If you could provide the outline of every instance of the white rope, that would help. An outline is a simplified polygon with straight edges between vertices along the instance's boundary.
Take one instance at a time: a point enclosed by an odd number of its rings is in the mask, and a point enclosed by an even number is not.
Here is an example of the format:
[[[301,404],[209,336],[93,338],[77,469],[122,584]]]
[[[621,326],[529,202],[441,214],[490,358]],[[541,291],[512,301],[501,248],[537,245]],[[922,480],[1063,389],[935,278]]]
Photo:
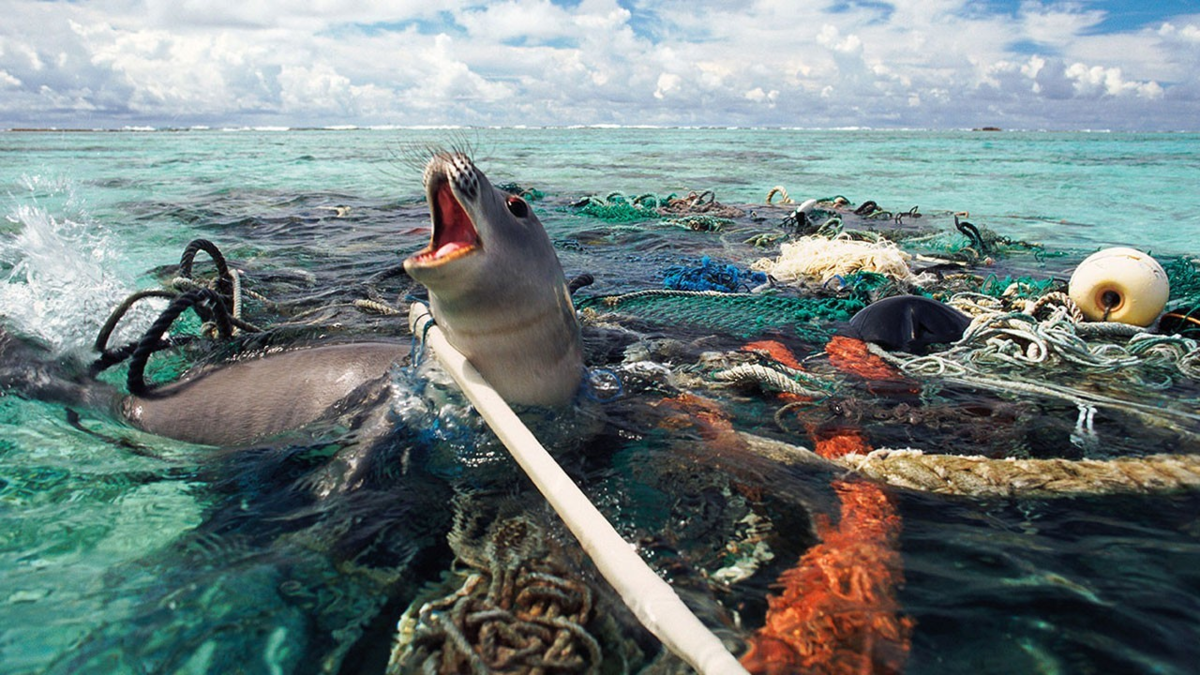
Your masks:
[[[616,531],[556,462],[505,402],[460,352],[450,344],[425,305],[415,302],[410,307],[409,323],[412,333],[428,345],[483,418],[570,529],[599,570],[642,624],[669,649],[701,674],[747,673],[721,642],[686,606],[669,585],[654,572]]]

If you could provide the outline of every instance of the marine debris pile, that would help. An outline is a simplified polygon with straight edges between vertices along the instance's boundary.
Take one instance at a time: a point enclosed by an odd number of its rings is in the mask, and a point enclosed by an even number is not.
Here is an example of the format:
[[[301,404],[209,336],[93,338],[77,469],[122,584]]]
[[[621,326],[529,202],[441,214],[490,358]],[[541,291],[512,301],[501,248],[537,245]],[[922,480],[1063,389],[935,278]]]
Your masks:
[[[677,364],[669,381],[680,387],[782,392],[799,400],[785,401],[773,416],[784,438],[800,430],[799,446],[808,441],[803,430],[865,417],[889,439],[905,436],[906,443],[893,447],[893,467],[920,454],[923,462],[964,471],[967,464],[939,456],[979,456],[990,462],[1007,461],[1015,483],[1033,485],[1027,474],[1039,465],[1017,465],[1010,460],[1095,460],[1096,480],[1083,476],[1063,492],[1190,489],[1195,480],[1192,459],[1169,454],[1146,462],[1147,474],[1117,481],[1099,474],[1122,471],[1200,433],[1200,350],[1194,337],[1200,327],[1200,277],[1195,260],[1181,256],[1159,263],[1133,249],[1107,249],[1089,258],[1008,237],[967,220],[967,213],[922,213],[918,207],[887,210],[870,200],[857,205],[843,196],[809,200],[796,207],[785,188],[776,187],[736,225],[689,242],[705,253],[694,268],[678,265],[660,268],[661,287],[579,297],[575,302],[588,324],[637,330],[667,325],[705,340],[718,350],[697,350],[693,364]],[[985,416],[1000,414],[1010,400],[1020,409],[1012,435],[997,432],[995,442],[977,447],[940,446],[951,426],[972,424],[971,415],[948,412],[970,391],[992,398]],[[894,328],[866,326],[868,336],[855,335],[853,316],[884,298],[911,298],[941,302],[967,326],[939,339],[916,303],[907,316],[894,315]],[[736,340],[781,337],[804,358],[801,370],[736,350]],[[1072,418],[1055,451],[1031,440],[1039,406],[1049,411],[1046,419]],[[907,436],[882,422],[897,405],[910,412]],[[907,330],[915,348],[896,348],[878,334]],[[647,222],[663,217],[661,201],[640,200]],[[1134,450],[1130,445],[1147,426],[1162,440]],[[1181,473],[1172,478],[1153,478],[1164,466]],[[1003,488],[979,486],[980,494],[1004,494]],[[738,282],[750,273],[765,274],[750,283]],[[966,478],[954,490],[972,494]],[[875,464],[855,464],[882,477]],[[888,389],[919,400],[897,400]],[[1092,464],[1071,465],[1088,475]],[[1119,456],[1125,465],[1102,464]],[[933,425],[943,433],[920,434]],[[898,477],[892,483],[915,485]]]
[[[459,505],[459,525],[450,537],[459,559],[472,567],[462,586],[446,596],[423,603],[416,615],[402,620],[403,629],[392,654],[388,672],[483,673],[513,673],[536,672],[574,673],[597,672],[604,662],[600,644],[586,626],[602,623],[596,616],[591,588],[568,571],[560,551],[552,555],[550,544],[538,525],[527,517],[512,515],[484,525],[488,531],[483,541],[471,541],[462,520],[467,512]]]

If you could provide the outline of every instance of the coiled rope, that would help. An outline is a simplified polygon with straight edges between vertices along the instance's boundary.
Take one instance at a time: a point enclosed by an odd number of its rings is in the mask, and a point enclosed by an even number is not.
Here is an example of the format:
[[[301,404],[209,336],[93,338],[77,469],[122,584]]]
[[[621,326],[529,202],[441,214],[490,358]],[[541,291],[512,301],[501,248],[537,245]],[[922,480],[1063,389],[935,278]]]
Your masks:
[[[177,296],[147,331],[131,353],[127,381],[128,390],[133,394],[144,395],[152,389],[144,380],[144,370],[149,358],[153,353],[162,349],[168,343],[161,338],[178,317],[187,309],[195,309],[198,314],[210,312],[215,319],[218,337],[225,338],[232,336],[233,327],[228,314],[224,309],[223,300],[216,292],[210,289],[197,289]]]
[[[830,393],[831,384],[807,373],[779,364],[769,366],[761,364],[740,364],[727,369],[714,372],[711,377],[718,382],[737,384],[753,383],[767,390],[815,398],[827,397]]]

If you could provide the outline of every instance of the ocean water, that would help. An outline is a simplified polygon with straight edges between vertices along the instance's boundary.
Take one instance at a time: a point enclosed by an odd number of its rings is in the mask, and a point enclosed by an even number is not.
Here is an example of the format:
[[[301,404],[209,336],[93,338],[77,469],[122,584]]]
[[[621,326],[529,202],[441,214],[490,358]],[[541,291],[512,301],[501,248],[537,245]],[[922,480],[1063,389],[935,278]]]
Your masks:
[[[921,226],[953,239],[953,212],[1012,240],[1042,244],[1038,255],[1017,252],[980,272],[1062,279],[1085,254],[1109,245],[1135,245],[1165,260],[1200,253],[1200,134],[1160,134],[583,128],[575,129],[0,132],[0,326],[29,346],[21,353],[73,374],[91,359],[90,346],[110,309],[133,290],[157,286],[193,238],[211,239],[273,304],[251,304],[256,319],[268,325],[305,315],[314,325],[284,334],[280,341],[407,333],[402,321],[363,315],[347,305],[366,296],[396,301],[415,289],[392,271],[429,237],[420,166],[427,146],[466,147],[495,184],[514,183],[546,194],[534,203],[569,276],[590,272],[597,281],[581,297],[661,287],[665,271],[710,257],[742,267],[774,252],[744,243],[755,232],[777,232],[791,208],[764,204],[768,190],[783,185],[795,200],[839,195],[899,212],[919,206]],[[259,672],[380,672],[401,611],[452,567],[445,534],[453,527],[453,500],[499,492],[549,524],[550,517],[479,422],[449,388],[430,405],[423,370],[399,376],[396,436],[378,458],[372,484],[351,494],[318,501],[308,489],[335,451],[356,442],[353,426],[264,448],[217,450],[169,441],[130,429],[105,409],[81,408],[74,423],[62,403],[21,396],[18,387],[0,393],[0,665],[5,673],[144,672]],[[1026,499],[948,498],[896,489],[904,583],[896,592],[901,612],[914,622],[904,672],[1194,672],[1200,651],[1200,498],[1193,494]],[[602,510],[677,586],[698,589],[693,600],[742,638],[761,625],[775,579],[813,544],[809,521],[837,511],[829,472],[806,473],[736,458],[706,463],[704,433],[673,431],[658,403],[679,393],[652,373],[693,367],[704,353],[758,338],[784,339],[801,358],[822,352],[816,333],[761,328],[767,317],[697,315],[644,316],[617,329],[587,331],[590,366],[617,368],[623,355],[646,344],[643,371],[623,370],[625,397],[603,409],[601,427],[572,418],[539,428]],[[876,446],[976,454],[1095,458],[1197,452],[1197,383],[1173,381],[1128,389],[1127,399],[1164,409],[1160,425],[1110,409],[1081,440],[1080,409],[1060,402],[945,389],[923,393],[920,403],[943,422],[905,423],[890,412],[919,402],[858,387],[840,393]],[[705,192],[752,213],[721,232],[697,232],[651,223],[612,223],[585,216],[571,205],[590,195]],[[726,588],[711,581],[750,514],[767,524],[773,557],[748,578]],[[805,445],[812,440],[773,423],[779,404],[765,397],[713,393],[737,429]],[[211,353],[155,360],[164,379]],[[147,307],[112,342],[134,339],[157,312]],[[990,439],[968,428],[997,424]],[[102,379],[122,387],[120,369]]]

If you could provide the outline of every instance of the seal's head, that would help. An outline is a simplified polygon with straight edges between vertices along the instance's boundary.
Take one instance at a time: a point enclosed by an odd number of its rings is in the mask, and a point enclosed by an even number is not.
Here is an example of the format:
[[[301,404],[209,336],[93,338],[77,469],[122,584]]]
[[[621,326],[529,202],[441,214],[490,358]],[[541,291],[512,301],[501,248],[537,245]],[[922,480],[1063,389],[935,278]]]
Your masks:
[[[437,152],[425,168],[424,183],[433,223],[430,244],[405,260],[404,267],[412,278],[428,287],[432,312],[452,343],[510,403],[560,405],[570,400],[579,386],[583,371],[578,325],[563,273],[549,237],[526,200],[494,188],[468,156],[460,152]]]
[[[425,168],[424,183],[432,220],[432,235],[429,245],[406,260],[404,266],[411,276],[445,300],[454,295],[474,292],[476,283],[494,283],[507,280],[496,276],[515,274],[535,260],[554,258],[553,249],[543,227],[525,200],[494,188],[468,156],[459,152],[443,152],[434,155]],[[552,265],[561,274],[556,258]]]

